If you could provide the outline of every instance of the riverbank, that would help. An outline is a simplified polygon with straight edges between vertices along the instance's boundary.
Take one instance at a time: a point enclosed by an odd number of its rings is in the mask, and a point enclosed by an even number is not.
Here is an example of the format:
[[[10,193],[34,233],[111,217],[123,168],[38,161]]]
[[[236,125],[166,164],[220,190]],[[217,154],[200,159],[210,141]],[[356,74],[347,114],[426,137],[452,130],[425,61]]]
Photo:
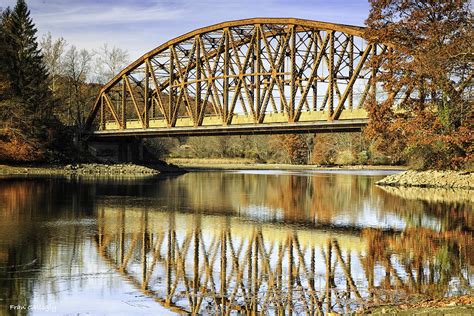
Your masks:
[[[408,200],[420,200],[435,203],[447,202],[454,203],[466,203],[464,202],[474,203],[474,195],[471,190],[467,189],[451,188],[431,188],[413,187],[391,186],[380,186],[380,189],[392,195],[397,196],[403,199]]]
[[[100,176],[125,176],[156,175],[162,173],[183,173],[185,171],[173,165],[163,163],[161,164],[140,165],[132,164],[108,164],[86,163],[84,164],[52,165],[4,165],[0,164],[0,175],[36,175],[40,176],[49,175],[67,175]]]
[[[302,165],[263,163],[257,163],[249,159],[204,159],[194,158],[190,159],[186,158],[170,158],[165,161],[188,171],[222,170],[388,170],[401,171],[406,170],[406,167],[400,166],[372,165],[331,166],[311,165]]]
[[[398,166],[363,165],[345,166],[294,165],[288,164],[273,164],[257,163],[244,159],[181,159],[174,158],[161,163],[144,165],[128,164],[99,164],[95,163],[60,165],[0,165],[0,175],[72,175],[105,176],[125,176],[156,175],[162,173],[183,173],[189,171],[236,170],[322,170],[355,170],[369,170],[402,171],[387,176],[375,184],[388,187],[403,187],[436,188],[474,190],[474,173],[457,171],[420,171],[404,170],[406,167]]]
[[[409,170],[401,173],[390,175],[381,180],[376,183],[377,185],[386,186],[418,187],[427,188],[442,188],[463,189],[474,190],[474,173],[463,171],[437,171],[433,170],[423,171],[417,171]]]

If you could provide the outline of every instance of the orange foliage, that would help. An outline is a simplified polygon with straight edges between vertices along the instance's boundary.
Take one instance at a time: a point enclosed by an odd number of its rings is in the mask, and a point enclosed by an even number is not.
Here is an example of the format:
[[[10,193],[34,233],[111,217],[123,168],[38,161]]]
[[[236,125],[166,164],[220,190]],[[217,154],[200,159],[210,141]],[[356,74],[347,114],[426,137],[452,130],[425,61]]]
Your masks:
[[[365,103],[371,120],[366,131],[368,137],[375,139],[379,149],[392,156],[394,161],[407,161],[418,169],[435,168],[461,168],[472,161],[473,155],[471,118],[474,117],[471,94],[473,76],[472,61],[473,61],[472,42],[474,35],[470,2],[466,0],[456,1],[445,0],[435,1],[371,0],[371,11],[366,22],[368,26],[366,36],[393,45],[383,53],[372,57],[371,65],[379,65],[380,72],[376,75],[388,96],[387,100],[382,101],[373,96]],[[405,101],[401,105],[406,114],[395,114],[392,109],[396,99],[397,92],[401,99],[405,94]]]
[[[309,150],[308,145],[305,139],[305,135],[297,134],[290,134],[286,135],[282,135],[278,136],[278,138],[285,151],[286,151],[290,161],[290,163],[295,164],[303,164],[307,163],[308,157],[308,152]]]
[[[22,140],[17,136],[12,133],[7,131],[7,132],[0,136],[0,161],[32,161],[40,159],[44,156],[44,152],[29,142]]]

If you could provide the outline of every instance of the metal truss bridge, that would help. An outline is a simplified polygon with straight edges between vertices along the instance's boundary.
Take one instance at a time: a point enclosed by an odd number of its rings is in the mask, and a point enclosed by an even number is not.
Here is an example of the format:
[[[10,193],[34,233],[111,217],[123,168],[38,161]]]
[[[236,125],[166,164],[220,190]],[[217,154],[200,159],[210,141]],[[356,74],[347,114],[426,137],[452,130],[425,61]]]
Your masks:
[[[362,107],[370,94],[377,92],[376,77],[378,68],[370,63],[371,57],[386,50],[388,46],[364,40],[364,28],[360,27],[289,18],[255,18],[222,23],[199,29],[173,39],[147,53],[124,69],[101,89],[86,123],[86,129],[95,136],[104,137],[129,136],[162,136],[285,133],[331,131],[357,131],[367,123],[367,113]]]

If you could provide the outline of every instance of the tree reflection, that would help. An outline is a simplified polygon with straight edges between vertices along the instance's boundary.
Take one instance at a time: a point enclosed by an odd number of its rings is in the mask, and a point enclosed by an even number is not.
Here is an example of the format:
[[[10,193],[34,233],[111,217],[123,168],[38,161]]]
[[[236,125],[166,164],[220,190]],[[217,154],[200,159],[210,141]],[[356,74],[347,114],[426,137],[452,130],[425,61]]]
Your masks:
[[[24,315],[26,311],[18,310],[10,310],[9,305],[29,306],[33,295],[34,288],[41,276],[44,266],[53,260],[69,267],[74,263],[70,262],[78,250],[76,246],[80,244],[77,226],[66,226],[60,234],[65,240],[74,238],[72,251],[66,255],[57,248],[51,246],[51,236],[50,227],[45,227],[40,224],[51,219],[84,217],[91,213],[91,201],[87,202],[86,196],[90,193],[85,187],[80,187],[76,181],[64,181],[57,179],[37,179],[5,178],[0,180],[0,315],[6,315],[15,314]],[[51,278],[47,285],[53,294],[56,280]]]

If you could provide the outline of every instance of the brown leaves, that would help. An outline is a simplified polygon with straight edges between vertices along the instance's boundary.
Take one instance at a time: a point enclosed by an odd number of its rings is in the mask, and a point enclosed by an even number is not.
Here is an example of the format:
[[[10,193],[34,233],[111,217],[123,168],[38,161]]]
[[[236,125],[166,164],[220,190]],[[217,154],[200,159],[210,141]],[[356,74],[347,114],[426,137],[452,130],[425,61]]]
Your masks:
[[[472,14],[468,1],[372,0],[372,9],[366,22],[368,26],[366,36],[379,42],[392,44],[391,48],[379,56],[374,56],[372,62],[381,66],[378,79],[389,96],[386,100],[371,98],[366,105],[370,119],[366,134],[375,139],[380,149],[408,161],[415,156],[422,168],[459,168],[472,158],[472,148],[467,143],[472,142],[471,127],[466,123],[466,119],[473,116],[472,103],[466,90],[472,88],[473,58],[473,44]],[[395,116],[393,110],[395,104],[405,110],[405,114]],[[402,93],[406,93],[403,104],[396,104]]]
[[[43,158],[45,152],[41,150],[34,144],[22,138],[19,132],[11,129],[5,128],[0,131],[0,161],[34,161]]]
[[[305,135],[295,134],[291,134],[287,135],[283,135],[277,136],[281,144],[286,151],[290,160],[290,163],[295,164],[303,164],[307,163],[308,157],[308,153],[309,149],[305,139]]]

